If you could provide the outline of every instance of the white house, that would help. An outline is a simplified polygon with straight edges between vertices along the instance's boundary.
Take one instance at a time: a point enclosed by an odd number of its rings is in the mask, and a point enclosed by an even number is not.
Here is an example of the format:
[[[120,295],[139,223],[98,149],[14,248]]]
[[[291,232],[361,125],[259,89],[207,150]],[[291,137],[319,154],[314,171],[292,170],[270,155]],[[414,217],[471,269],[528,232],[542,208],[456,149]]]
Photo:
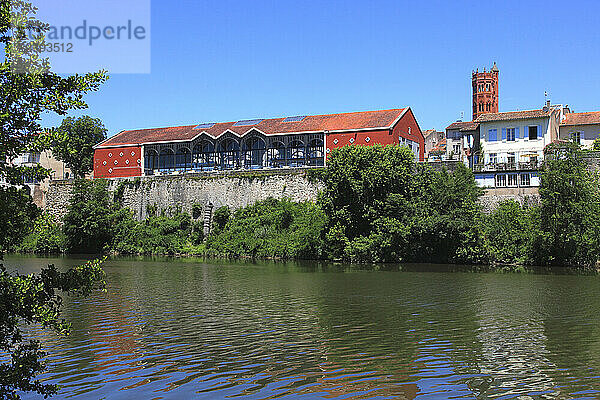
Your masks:
[[[480,186],[497,188],[510,187],[514,188],[539,186],[539,177],[538,172],[545,146],[559,138],[559,128],[563,115],[563,106],[551,106],[548,102],[543,109],[511,112],[481,114],[475,122],[479,123],[481,152],[479,162],[475,167],[475,178]]]
[[[591,148],[594,140],[600,137],[600,112],[585,112],[583,113],[569,113],[565,114],[564,118],[560,125],[560,130],[559,139],[567,141],[572,140],[580,144],[585,148]]]

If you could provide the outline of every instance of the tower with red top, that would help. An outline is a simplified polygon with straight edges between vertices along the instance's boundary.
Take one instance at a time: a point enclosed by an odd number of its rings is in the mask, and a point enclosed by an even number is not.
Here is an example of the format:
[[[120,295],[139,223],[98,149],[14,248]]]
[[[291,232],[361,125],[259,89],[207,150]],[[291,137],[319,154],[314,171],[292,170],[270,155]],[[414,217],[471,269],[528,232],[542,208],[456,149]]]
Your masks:
[[[473,102],[473,120],[476,120],[479,115],[489,113],[498,113],[499,111],[498,98],[499,100],[498,90],[499,71],[495,61],[492,68],[488,73],[484,68],[483,72],[473,71],[472,76]]]

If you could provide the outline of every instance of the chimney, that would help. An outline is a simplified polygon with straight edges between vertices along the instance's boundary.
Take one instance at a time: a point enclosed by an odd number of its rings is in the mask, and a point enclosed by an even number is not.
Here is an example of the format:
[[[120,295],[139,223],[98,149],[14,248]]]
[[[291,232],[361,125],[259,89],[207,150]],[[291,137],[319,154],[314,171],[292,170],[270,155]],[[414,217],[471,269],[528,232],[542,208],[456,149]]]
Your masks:
[[[545,106],[543,107],[543,111],[548,111],[550,108],[550,102],[551,104],[550,100],[546,100]]]

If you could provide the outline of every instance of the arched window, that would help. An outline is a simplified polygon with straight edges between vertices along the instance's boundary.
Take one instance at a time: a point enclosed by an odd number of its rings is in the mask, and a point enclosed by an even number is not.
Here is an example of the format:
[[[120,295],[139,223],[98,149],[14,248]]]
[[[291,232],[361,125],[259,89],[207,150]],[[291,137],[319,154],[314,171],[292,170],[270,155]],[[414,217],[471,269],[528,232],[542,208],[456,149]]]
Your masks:
[[[154,174],[154,170],[158,170],[159,166],[159,155],[157,150],[151,149],[145,150],[144,161],[145,174],[150,175]]]
[[[177,152],[175,158],[175,169],[181,171],[185,171],[191,169],[191,156],[190,152],[188,148],[183,148],[182,146]]]
[[[242,150],[244,155],[244,168],[258,168],[262,167],[265,163],[266,147],[265,143],[263,139],[259,137],[251,137],[243,142]]]
[[[299,140],[293,140],[289,145],[287,149],[287,164],[292,167],[299,167],[304,166],[305,162],[305,152],[304,143]]]
[[[267,157],[268,155],[268,166],[270,167],[277,168],[282,167],[286,165],[286,149],[284,143],[280,141],[274,141],[269,147]]]
[[[193,150],[192,161],[192,168],[196,169],[205,170],[212,170],[215,166],[215,148],[214,143],[208,140],[203,140],[195,146]]]
[[[219,143],[217,149],[218,161],[221,168],[226,169],[234,169],[238,167],[239,163],[239,145],[237,141],[233,139],[225,139]]]
[[[313,166],[324,166],[324,149],[323,140],[316,138],[309,142],[307,149],[308,165]]]
[[[159,160],[159,170],[162,171],[170,171],[174,169],[175,163],[175,155],[172,149],[168,148],[163,148],[160,153]]]

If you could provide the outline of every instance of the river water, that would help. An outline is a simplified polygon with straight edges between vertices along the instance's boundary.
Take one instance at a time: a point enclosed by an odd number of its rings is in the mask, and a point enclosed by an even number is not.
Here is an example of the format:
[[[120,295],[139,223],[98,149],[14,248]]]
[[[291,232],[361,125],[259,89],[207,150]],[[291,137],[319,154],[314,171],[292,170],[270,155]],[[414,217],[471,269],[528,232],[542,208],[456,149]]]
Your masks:
[[[136,260],[116,259],[105,262],[108,290],[86,299],[66,298],[64,316],[73,323],[73,334],[67,338],[35,330],[49,352],[49,370],[41,378],[61,386],[58,398],[89,399],[211,399],[238,397],[258,399],[600,399],[600,277],[588,276],[443,272],[399,271],[378,271],[328,265],[258,263],[207,263],[200,260]],[[4,261],[8,268],[30,273],[51,262],[63,268],[84,262],[73,258],[56,259],[9,257]],[[40,397],[25,394],[26,400]]]

